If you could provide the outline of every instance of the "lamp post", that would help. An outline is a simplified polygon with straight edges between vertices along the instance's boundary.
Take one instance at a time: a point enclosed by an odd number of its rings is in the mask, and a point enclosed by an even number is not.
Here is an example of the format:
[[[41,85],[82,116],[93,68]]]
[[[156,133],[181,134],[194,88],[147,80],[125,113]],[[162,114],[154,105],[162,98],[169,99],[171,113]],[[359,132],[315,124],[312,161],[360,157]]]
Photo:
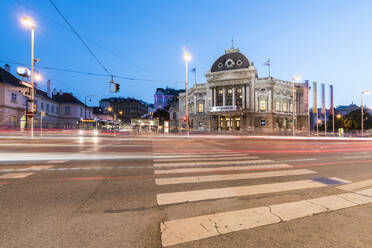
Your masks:
[[[191,55],[185,52],[184,54],[185,66],[186,77],[185,86],[186,90],[185,99],[186,110],[185,108],[186,124],[186,128],[187,136],[189,136],[189,121],[188,104],[188,63],[191,59]]]
[[[34,22],[29,18],[25,17],[22,19],[22,23],[26,26],[31,28],[31,110],[32,114],[34,113],[34,62],[35,64],[34,57]],[[32,115],[31,120],[31,136],[33,139],[34,135],[34,119],[33,115]]]
[[[366,95],[370,93],[369,90],[363,90],[361,93],[361,136],[364,136],[364,112],[363,107],[364,109],[363,102],[363,95]]]
[[[296,116],[296,96],[295,85],[295,81],[298,81],[302,78],[299,76],[295,76],[292,81],[292,126],[293,136],[295,136]]]

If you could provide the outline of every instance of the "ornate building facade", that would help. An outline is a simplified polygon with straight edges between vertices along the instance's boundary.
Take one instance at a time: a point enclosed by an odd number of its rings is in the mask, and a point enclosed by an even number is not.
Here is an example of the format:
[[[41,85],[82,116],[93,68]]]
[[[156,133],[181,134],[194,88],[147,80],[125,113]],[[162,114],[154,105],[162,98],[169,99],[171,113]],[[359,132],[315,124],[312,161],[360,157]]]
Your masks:
[[[194,84],[190,90],[189,101],[189,118],[191,130],[208,131],[236,131],[262,133],[289,133],[292,131],[293,115],[293,106],[295,111],[295,119],[294,123],[297,133],[306,133],[309,127],[308,106],[308,89],[306,85],[302,83],[295,83],[278,79],[271,77],[259,78],[254,64],[247,59],[236,47],[228,50],[213,63],[210,71],[206,73],[206,83],[202,84]],[[179,95],[179,105],[177,114],[171,113],[170,117],[177,117],[179,125],[176,129],[181,130],[185,127],[185,123],[181,121],[185,113],[185,93]]]

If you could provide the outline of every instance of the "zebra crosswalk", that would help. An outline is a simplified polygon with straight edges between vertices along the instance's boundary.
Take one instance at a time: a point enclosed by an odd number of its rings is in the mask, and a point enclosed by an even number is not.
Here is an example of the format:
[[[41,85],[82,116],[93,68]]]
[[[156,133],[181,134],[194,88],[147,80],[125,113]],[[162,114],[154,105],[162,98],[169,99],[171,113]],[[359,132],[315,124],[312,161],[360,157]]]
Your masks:
[[[350,183],[344,179],[316,177],[317,172],[310,169],[296,168],[289,164],[282,161],[276,161],[248,154],[218,154],[218,158],[207,154],[178,154],[168,158],[154,159],[154,168],[155,182],[160,192],[156,194],[157,205],[162,206],[169,206],[173,204],[186,204],[197,201],[227,199],[237,197],[286,192],[297,190],[324,188],[330,186]],[[348,193],[333,196],[279,204],[192,217],[181,219],[166,220],[160,223],[161,237],[163,247],[206,238],[227,233],[290,220],[328,211],[349,207],[362,202],[372,202],[372,198],[354,193]],[[273,179],[273,182],[252,185],[252,179]],[[237,181],[239,186],[228,187],[225,183],[220,186],[219,182],[228,182],[233,183]],[[285,177],[286,181],[275,182],[275,178]],[[178,186],[174,192],[172,185]],[[165,192],[165,189],[170,189],[170,192]],[[189,185],[193,186],[191,191]]]

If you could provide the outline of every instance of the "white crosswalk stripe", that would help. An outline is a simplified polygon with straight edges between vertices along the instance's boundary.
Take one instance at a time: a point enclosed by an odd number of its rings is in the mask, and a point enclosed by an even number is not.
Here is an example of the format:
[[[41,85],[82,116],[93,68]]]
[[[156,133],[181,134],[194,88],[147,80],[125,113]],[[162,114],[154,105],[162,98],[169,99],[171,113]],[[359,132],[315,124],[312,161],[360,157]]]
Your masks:
[[[2,176],[1,174],[0,179],[19,179],[27,177],[35,173],[8,173],[3,175]]]
[[[289,168],[293,166],[286,164],[263,164],[262,165],[258,165],[236,166],[220,167],[206,168],[191,168],[173,169],[169,169],[155,170],[154,173],[157,174],[168,174],[187,173],[198,173],[211,172],[232,171],[242,171],[257,170],[262,169],[260,170],[270,169],[274,169]]]
[[[313,174],[317,172],[306,169],[302,169],[298,170],[283,170],[279,171],[259,172],[239,174],[232,174],[212,175],[200,176],[184,177],[162,178],[156,178],[155,180],[156,184],[161,185],[177,184],[194,183],[220,181],[237,180],[262,178],[273,177],[287,176],[302,175]]]
[[[232,197],[254,195],[288,191],[302,189],[317,188],[322,187],[326,187],[327,185],[322,183],[310,180],[303,180],[301,181],[296,181],[277,183],[258,185],[235,187],[212,189],[189,191],[157,194],[157,201],[158,205],[172,204],[186,202],[206,200],[215,199],[227,198]]]
[[[154,167],[182,167],[195,166],[214,165],[228,165],[226,164],[233,165],[253,164],[265,163],[269,163],[273,160],[269,160],[265,159],[266,160],[251,160],[227,161],[203,161],[187,162],[167,163],[154,163]]]
[[[366,204],[372,202],[372,189],[353,193],[340,194],[331,196],[279,204],[266,206],[255,208],[246,209],[206,215],[189,218],[167,221],[160,223],[162,245],[165,247],[169,246],[202,239],[229,233],[277,223],[284,221],[288,221],[312,215],[351,207]]]
[[[152,161],[157,162],[167,162],[184,161],[216,161],[216,159],[221,160],[242,160],[257,159],[260,157],[254,156],[239,156],[227,157],[223,157],[207,156],[209,157],[205,157],[181,158],[177,158],[159,159],[155,159]]]

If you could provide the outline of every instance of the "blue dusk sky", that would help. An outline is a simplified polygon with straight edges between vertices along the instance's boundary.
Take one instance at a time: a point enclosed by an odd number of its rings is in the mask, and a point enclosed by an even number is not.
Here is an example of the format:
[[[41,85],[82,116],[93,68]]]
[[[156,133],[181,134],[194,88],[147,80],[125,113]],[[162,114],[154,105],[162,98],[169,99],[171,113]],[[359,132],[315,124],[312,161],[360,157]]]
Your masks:
[[[198,83],[204,83],[206,73],[216,59],[224,53],[224,49],[230,48],[233,36],[234,45],[256,65],[259,77],[267,76],[267,69],[263,64],[269,57],[271,61],[271,75],[282,80],[291,80],[294,75],[299,75],[304,79],[335,85],[335,105],[355,103],[360,105],[360,94],[363,89],[372,89],[372,78],[368,77],[372,63],[372,1],[320,0],[308,1],[250,0],[237,1],[215,0],[185,1],[177,0],[137,1],[117,0],[53,0],[56,5],[79,33],[83,37],[88,39],[87,44],[112,74],[143,79],[150,79],[155,81],[116,79],[121,86],[119,94],[111,94],[108,88],[110,77],[104,76],[95,76],[42,69],[38,69],[45,79],[38,85],[45,90],[47,78],[52,81],[52,88],[66,92],[71,92],[82,100],[88,95],[95,95],[89,105],[97,105],[100,98],[112,96],[133,97],[152,103],[155,90],[160,87],[182,88],[185,75],[183,51],[187,49],[192,55],[191,68],[196,67],[196,78]],[[0,0],[0,65],[2,66],[8,61],[30,64],[30,31],[21,25],[20,20],[23,16],[29,16],[36,21],[35,48],[35,56],[40,59],[39,66],[107,74],[67,26],[48,0]],[[365,97],[368,106],[372,108],[372,95]],[[327,87],[327,105],[329,105],[329,88]],[[194,75],[190,73],[190,81],[194,84]],[[10,64],[14,74],[16,64]]]

